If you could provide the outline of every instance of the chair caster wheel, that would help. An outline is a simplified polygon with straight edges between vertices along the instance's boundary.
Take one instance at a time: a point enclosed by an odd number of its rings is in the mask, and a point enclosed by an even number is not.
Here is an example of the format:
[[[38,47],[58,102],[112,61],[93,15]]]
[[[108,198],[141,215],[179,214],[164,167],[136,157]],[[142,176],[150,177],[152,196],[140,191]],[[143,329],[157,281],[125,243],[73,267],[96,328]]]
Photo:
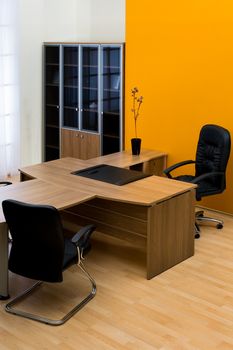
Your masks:
[[[218,229],[222,229],[223,227],[224,226],[220,223],[216,225],[217,230]]]
[[[195,239],[199,239],[200,238],[200,234],[198,233],[195,234]]]

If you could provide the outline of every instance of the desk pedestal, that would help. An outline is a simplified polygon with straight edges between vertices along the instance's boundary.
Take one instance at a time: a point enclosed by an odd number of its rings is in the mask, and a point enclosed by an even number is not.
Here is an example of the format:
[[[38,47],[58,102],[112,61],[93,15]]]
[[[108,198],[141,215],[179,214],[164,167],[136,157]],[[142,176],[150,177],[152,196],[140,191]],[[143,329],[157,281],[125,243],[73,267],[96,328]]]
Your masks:
[[[98,231],[130,242],[145,248],[146,254],[146,274],[148,279],[150,279],[193,255],[194,251],[194,189],[151,206],[145,206],[101,199],[94,199],[69,209],[62,212],[62,216],[65,228],[75,233],[79,226],[88,223],[92,223],[96,225]]]

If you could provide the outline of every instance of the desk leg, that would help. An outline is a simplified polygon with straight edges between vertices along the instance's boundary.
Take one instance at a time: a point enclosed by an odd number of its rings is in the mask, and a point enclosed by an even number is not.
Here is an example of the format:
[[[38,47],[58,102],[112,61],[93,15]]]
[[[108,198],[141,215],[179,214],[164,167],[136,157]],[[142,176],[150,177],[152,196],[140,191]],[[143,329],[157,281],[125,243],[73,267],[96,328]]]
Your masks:
[[[8,228],[6,223],[1,223],[0,226],[0,300],[4,300],[9,298],[8,289]]]
[[[147,246],[147,278],[150,279],[166,270],[190,257],[194,254],[194,242],[195,212],[194,205],[195,201],[194,190],[184,193],[160,203],[150,208],[148,212]]]

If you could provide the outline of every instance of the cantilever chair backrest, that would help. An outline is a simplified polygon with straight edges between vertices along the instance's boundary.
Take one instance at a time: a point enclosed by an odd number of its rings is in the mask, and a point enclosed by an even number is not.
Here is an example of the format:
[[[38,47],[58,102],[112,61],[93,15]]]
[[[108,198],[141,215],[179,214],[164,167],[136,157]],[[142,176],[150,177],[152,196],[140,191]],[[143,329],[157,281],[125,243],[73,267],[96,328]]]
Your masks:
[[[9,269],[13,272],[28,278],[50,282],[61,282],[62,278],[64,251],[64,241],[62,225],[58,211],[54,207],[42,205],[36,205],[19,202],[13,200],[3,201],[3,206],[4,214],[10,230],[13,242],[9,259]]]

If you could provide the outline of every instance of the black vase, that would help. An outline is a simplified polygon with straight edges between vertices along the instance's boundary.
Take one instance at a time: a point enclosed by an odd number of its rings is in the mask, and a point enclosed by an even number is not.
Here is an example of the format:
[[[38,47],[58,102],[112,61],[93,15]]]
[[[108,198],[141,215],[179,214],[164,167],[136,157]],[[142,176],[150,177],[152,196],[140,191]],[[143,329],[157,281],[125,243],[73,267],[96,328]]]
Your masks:
[[[141,146],[141,139],[139,138],[133,138],[131,139],[132,155],[138,155],[140,154]]]

